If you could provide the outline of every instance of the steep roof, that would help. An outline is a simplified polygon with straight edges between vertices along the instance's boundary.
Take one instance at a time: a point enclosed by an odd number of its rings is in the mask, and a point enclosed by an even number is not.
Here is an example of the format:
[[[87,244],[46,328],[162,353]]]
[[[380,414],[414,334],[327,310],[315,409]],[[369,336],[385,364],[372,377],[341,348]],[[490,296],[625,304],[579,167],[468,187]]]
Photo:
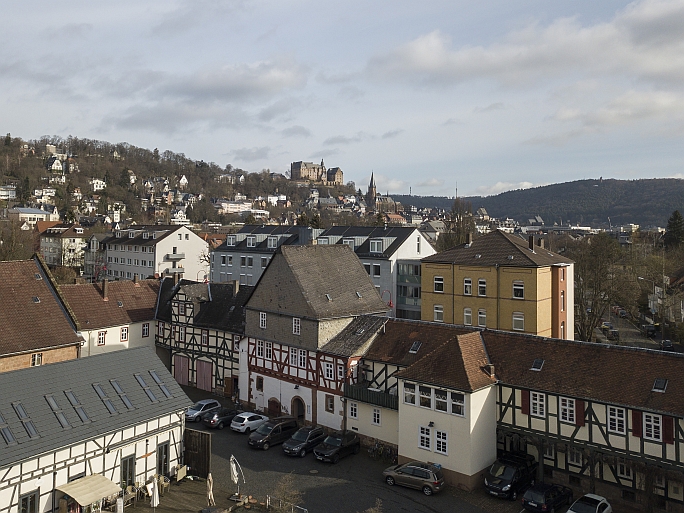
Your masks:
[[[497,265],[511,267],[544,267],[554,265],[566,265],[574,262],[539,246],[534,246],[534,250],[530,250],[528,242],[517,235],[509,234],[499,230],[496,230],[485,235],[475,238],[471,244],[462,244],[451,249],[426,257],[420,261],[427,263],[444,263],[456,265],[481,266],[489,267]]]
[[[378,332],[388,320],[388,318],[377,316],[363,315],[356,318],[320,349],[321,352],[341,356],[361,356],[366,348],[376,336]]]
[[[54,347],[79,344],[81,340],[70,317],[58,298],[57,290],[53,287],[49,273],[40,263],[38,257],[31,260],[0,262],[0,297],[4,299],[0,312],[0,355],[32,351]]]
[[[368,314],[385,314],[389,309],[381,299],[370,278],[359,260],[351,249],[345,245],[314,245],[310,246],[281,246],[262,275],[246,308],[308,318],[321,319],[347,317]]]
[[[329,237],[331,236],[340,237],[336,244],[340,245],[344,244],[343,238],[365,237],[365,241],[354,249],[358,257],[377,258],[389,258],[402,246],[407,239],[417,231],[417,227],[375,227],[353,226],[333,226],[322,233],[317,237]],[[385,239],[389,244],[383,244],[383,249],[382,253],[370,252],[370,239]]]
[[[107,291],[108,300],[104,302],[103,293],[103,283],[66,285],[61,285],[60,290],[63,297],[74,314],[81,330],[91,330],[140,322],[154,319],[154,315],[159,286],[159,280],[142,280],[136,285],[133,281],[127,280],[108,282]]]
[[[0,373],[0,414],[7,423],[17,443],[9,446],[0,436],[0,468],[51,451],[144,422],[169,413],[181,411],[192,403],[153,351],[148,348],[136,348],[4,373]],[[20,401],[40,436],[34,439],[29,437],[12,405]],[[63,428],[44,397],[52,393],[56,402],[69,423],[70,428]],[[90,422],[82,422],[65,395],[66,390],[71,390],[85,411]],[[92,386],[98,382],[116,409],[116,414],[111,414]],[[111,379],[116,379],[135,409],[129,410],[110,383]],[[152,402],[134,376],[139,373],[158,401]],[[149,372],[154,370],[173,397],[167,397]]]
[[[488,374],[482,369],[489,363],[480,332],[472,332],[465,334],[458,335],[452,340],[446,341],[407,368],[397,373],[396,377],[420,382],[428,384],[439,385],[463,391],[471,392],[496,383],[496,379]]]

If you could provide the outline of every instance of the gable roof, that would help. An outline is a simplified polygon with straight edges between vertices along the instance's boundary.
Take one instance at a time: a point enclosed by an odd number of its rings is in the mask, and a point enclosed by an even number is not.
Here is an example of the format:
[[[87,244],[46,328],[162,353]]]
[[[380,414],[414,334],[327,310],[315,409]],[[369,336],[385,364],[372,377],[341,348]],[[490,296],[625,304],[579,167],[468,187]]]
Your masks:
[[[321,352],[341,356],[361,356],[364,351],[388,320],[388,318],[377,316],[363,315],[357,317],[340,332],[322,347],[318,350]]]
[[[363,266],[350,247],[343,245],[313,245],[311,246],[281,246],[260,278],[255,291],[247,304],[248,309],[257,310],[317,319],[325,319],[356,316],[366,314],[385,314],[389,309],[382,300]]]
[[[389,258],[400,248],[409,237],[415,233],[420,234],[416,227],[374,227],[352,226],[337,226],[327,229],[317,237],[335,237],[340,239],[335,242],[339,245],[344,244],[343,239],[359,237],[366,239],[354,250],[359,257],[378,258]],[[370,252],[370,239],[384,239],[387,243],[383,245],[383,249],[382,253]]]
[[[109,282],[107,287],[108,300],[104,302],[102,282],[91,284],[83,284],[61,285],[60,290],[64,299],[76,318],[80,329],[85,330],[93,330],[103,328],[130,324],[154,319],[154,315],[159,286],[158,280],[140,280],[137,285],[133,281],[127,280]]]
[[[481,266],[491,267],[496,265],[510,267],[544,267],[554,265],[570,265],[573,261],[536,245],[533,251],[529,249],[529,242],[516,235],[509,234],[499,230],[495,230],[485,235],[475,238],[471,244],[462,244],[451,249],[423,258],[420,262],[429,263],[444,263],[456,265]]]
[[[76,332],[76,327],[59,299],[48,270],[41,265],[39,256],[31,260],[0,262],[0,297],[4,299],[0,312],[0,355],[19,353],[64,346],[80,344],[81,339]]]
[[[8,446],[0,436],[0,468],[38,455],[175,412],[179,412],[192,403],[153,351],[148,348],[136,348],[4,373],[0,373],[0,412],[18,443]],[[29,438],[12,405],[20,401],[38,432],[39,438]],[[72,390],[91,422],[83,423],[65,395],[66,390]],[[54,398],[68,421],[70,428],[63,428],[45,398],[49,394],[54,394]],[[111,415],[93,387],[93,383],[99,383],[116,409],[116,413]],[[128,410],[110,382],[109,379],[116,379],[133,406],[134,410]],[[158,401],[152,402],[134,376],[140,374]],[[172,397],[167,398],[150,374],[151,370],[155,372],[171,393]]]

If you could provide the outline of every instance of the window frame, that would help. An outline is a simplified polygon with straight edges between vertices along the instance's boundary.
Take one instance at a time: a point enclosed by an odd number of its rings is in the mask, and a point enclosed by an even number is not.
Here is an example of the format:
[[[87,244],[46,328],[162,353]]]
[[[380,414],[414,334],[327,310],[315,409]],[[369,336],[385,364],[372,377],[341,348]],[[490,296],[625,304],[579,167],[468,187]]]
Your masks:
[[[127,326],[123,326],[125,327],[121,327],[120,334],[120,338],[121,342],[125,342],[128,341],[128,332],[129,330]]]
[[[559,420],[564,423],[575,424],[576,422],[575,414],[576,408],[576,404],[575,399],[566,397],[558,397]]]
[[[535,417],[542,418],[546,418],[546,396],[544,393],[531,391],[530,394],[530,415]]]
[[[381,265],[379,264],[372,264],[373,273],[373,277],[380,277],[381,275]]]
[[[472,309],[467,307],[463,309],[463,324],[466,326],[472,326]]]
[[[446,431],[435,430],[435,448],[434,452],[440,454],[448,456],[448,432]]]
[[[444,277],[442,276],[434,276],[433,279],[433,291],[437,293],[444,293]]]
[[[266,312],[259,312],[259,325],[260,329],[266,329],[267,327],[267,316]]]
[[[294,317],[292,320],[292,333],[295,335],[301,335],[301,319],[299,318]]]
[[[487,288],[486,279],[478,279],[478,297],[487,297]]]
[[[430,451],[432,451],[431,428],[426,426],[419,426],[419,433],[418,448]]]
[[[268,360],[272,360],[273,350],[273,346],[272,342],[266,340],[265,345],[264,358]]]
[[[472,296],[472,279],[470,278],[464,278],[463,283],[463,294],[466,296]]]
[[[443,305],[433,305],[433,318],[434,322],[444,322],[444,309]]]
[[[525,327],[525,317],[523,312],[513,312],[512,317],[512,330],[517,331],[524,331]]]
[[[607,406],[606,416],[607,420],[607,431],[616,434],[625,435],[627,431],[627,416],[626,409],[613,406]],[[611,422],[614,422],[614,427],[611,427]]]
[[[383,251],[383,241],[380,239],[372,239],[368,242],[370,242],[370,249],[369,249],[371,253],[382,253]]]
[[[643,428],[642,433],[644,439],[657,442],[663,442],[663,425],[662,416],[658,414],[649,413],[643,412]],[[651,433],[649,436],[649,429]]]
[[[354,402],[349,402],[349,418],[354,419],[358,419],[358,403]]]
[[[106,336],[107,332],[106,330],[104,331],[98,331],[97,346],[105,346],[106,344]]]
[[[418,397],[419,401],[418,406],[422,408],[429,409],[433,409],[433,388],[420,385],[418,387]],[[429,395],[424,394],[424,392],[428,392],[429,390]],[[425,398],[427,405],[423,404]]]
[[[519,280],[517,280],[513,282],[513,293],[512,298],[518,300],[524,300],[524,282]]]
[[[334,413],[334,396],[330,394],[326,394],[324,399],[325,403],[325,411],[329,413]]]
[[[202,329],[201,332],[201,345],[208,346],[209,340],[209,330],[207,329]]]
[[[455,392],[451,391],[449,395],[449,413],[461,417],[465,417],[465,402],[466,394],[459,392]],[[462,396],[460,400],[454,397],[459,395]],[[460,409],[460,413],[454,410],[456,409]]]
[[[263,340],[257,340],[256,349],[256,355],[259,359],[264,357],[264,353],[265,343]]]
[[[416,405],[416,385],[412,383],[406,383],[405,381],[403,389],[404,394],[403,395],[403,403],[408,404]],[[412,400],[407,400],[412,397]]]
[[[329,362],[324,362],[324,373],[325,379],[332,380],[334,379],[334,367],[333,363]]]
[[[299,363],[298,367],[301,368],[306,369],[307,367],[307,359],[308,353],[307,355],[307,350],[303,349],[299,349],[299,353],[298,357]]]
[[[31,367],[35,367],[40,366],[42,365],[43,357],[43,353],[41,352],[37,352],[39,353],[35,353],[31,354]]]
[[[372,415],[371,424],[377,426],[381,426],[381,409],[379,408],[375,408],[375,406],[372,410]]]
[[[486,313],[486,309],[479,309],[478,312],[478,327],[486,327],[486,320],[487,316]]]

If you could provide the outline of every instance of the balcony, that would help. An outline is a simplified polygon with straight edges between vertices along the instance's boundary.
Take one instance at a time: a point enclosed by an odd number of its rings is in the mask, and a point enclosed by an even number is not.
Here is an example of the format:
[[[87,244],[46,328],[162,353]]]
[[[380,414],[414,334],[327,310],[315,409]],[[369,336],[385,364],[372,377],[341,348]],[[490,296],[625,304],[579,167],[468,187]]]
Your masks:
[[[371,389],[363,385],[356,385],[344,384],[344,397],[348,399],[354,400],[394,410],[398,410],[398,396],[383,392]]]
[[[170,254],[166,254],[166,260],[169,261],[177,261],[181,260],[185,258],[185,253],[168,253]]]
[[[168,268],[164,270],[164,274],[173,275],[171,274],[180,273],[185,273],[185,271],[183,267],[178,267],[174,268]]]

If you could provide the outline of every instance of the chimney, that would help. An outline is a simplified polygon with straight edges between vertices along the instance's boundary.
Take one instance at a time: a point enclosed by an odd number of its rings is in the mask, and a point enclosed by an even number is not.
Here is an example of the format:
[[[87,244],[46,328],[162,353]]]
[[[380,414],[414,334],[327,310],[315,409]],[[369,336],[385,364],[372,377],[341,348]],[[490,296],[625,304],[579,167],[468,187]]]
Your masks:
[[[466,235],[466,245],[469,246],[472,244],[472,233],[468,232]]]
[[[234,280],[235,281],[232,281],[233,294],[234,298],[238,293],[240,288],[240,284],[239,280]]]
[[[173,280],[174,286],[178,284],[180,279],[180,273],[174,273],[173,276]]]
[[[528,245],[530,250],[534,252],[534,235],[530,235],[528,238]]]
[[[140,287],[139,282],[138,274],[136,272],[134,275],[133,282],[135,286],[136,287]]]
[[[102,287],[103,301],[108,301],[108,279],[106,278],[104,278],[102,283]]]
[[[545,243],[543,238],[539,238],[537,242],[539,248],[544,249],[545,247]]]

